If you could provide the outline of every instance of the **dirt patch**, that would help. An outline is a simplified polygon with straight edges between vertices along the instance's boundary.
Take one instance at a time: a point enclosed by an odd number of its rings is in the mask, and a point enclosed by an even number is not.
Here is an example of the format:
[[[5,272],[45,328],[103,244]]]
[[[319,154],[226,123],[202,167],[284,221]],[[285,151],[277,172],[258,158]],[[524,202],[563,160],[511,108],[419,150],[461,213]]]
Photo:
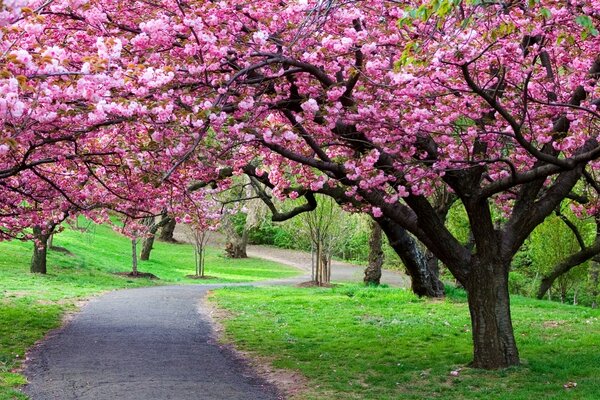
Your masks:
[[[565,321],[561,320],[557,321],[551,320],[550,321],[546,321],[542,324],[544,328],[548,329],[551,328],[557,328],[562,325],[565,324]]]
[[[146,278],[155,280],[159,280],[159,278],[155,275],[151,273],[143,272],[139,272],[136,274],[131,273],[133,272],[118,272],[113,274],[115,274],[115,275],[128,277],[129,278]]]
[[[230,311],[218,308],[215,304],[207,299],[212,294],[209,292],[208,296],[200,301],[198,312],[208,318],[214,330],[214,337],[217,343],[225,348],[246,364],[261,378],[273,385],[286,397],[283,398],[296,399],[304,398],[309,392],[309,383],[307,378],[297,371],[276,368],[272,365],[274,358],[260,356],[252,352],[241,350],[237,348],[225,338],[225,329],[221,321],[234,317],[234,314]]]
[[[191,275],[186,275],[186,278],[192,279],[203,280],[207,280],[218,279],[218,277],[212,276],[206,276],[208,275],[203,276]]]
[[[73,254],[71,251],[64,247],[58,246],[51,246],[48,248],[52,251],[64,254],[70,256],[74,256],[74,252]]]
[[[327,288],[333,288],[339,286],[339,285],[328,283],[322,283],[320,284],[314,281],[308,281],[306,282],[300,283],[294,286],[297,286],[295,287],[306,288],[318,287]]]

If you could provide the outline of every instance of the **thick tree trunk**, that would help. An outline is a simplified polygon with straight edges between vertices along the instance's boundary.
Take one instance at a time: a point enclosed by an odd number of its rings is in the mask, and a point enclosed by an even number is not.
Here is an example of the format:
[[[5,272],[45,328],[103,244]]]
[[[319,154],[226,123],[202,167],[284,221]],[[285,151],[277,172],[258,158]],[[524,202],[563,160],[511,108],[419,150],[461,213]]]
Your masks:
[[[146,261],[149,260],[151,252],[155,239],[155,235],[150,235],[152,236],[145,237],[142,244],[142,249],[140,253],[140,260]]]
[[[375,221],[371,221],[371,235],[369,241],[369,263],[364,272],[364,284],[379,285],[382,273],[382,267],[384,259],[384,255],[382,247],[382,229]]]
[[[174,232],[176,224],[176,220],[174,218],[168,217],[162,217],[165,218],[169,218],[169,221],[164,224],[161,230],[161,233],[159,237],[159,240],[167,242],[177,242],[174,238]]]
[[[439,260],[429,249],[425,250],[425,258],[427,266],[427,267],[431,273],[435,276],[439,278],[440,272]]]
[[[473,367],[485,369],[498,369],[505,368],[519,364],[519,357],[513,332],[511,317],[508,287],[508,266],[498,262],[484,262],[474,265],[471,275],[465,285],[468,293],[468,300],[471,317],[474,352]]]
[[[47,274],[47,245],[48,239],[50,235],[42,233],[42,228],[38,226],[33,227],[34,241],[33,254],[30,269],[30,273],[34,273]]]
[[[413,292],[419,296],[432,297],[444,297],[445,293],[444,285],[439,279],[435,271],[430,270],[425,257],[419,248],[415,240],[400,226],[387,218],[380,218],[376,221],[381,227],[388,239],[391,246],[401,259],[406,269],[407,273],[411,278],[411,285]]]
[[[144,237],[142,244],[142,249],[140,253],[140,260],[146,261],[149,260],[151,251],[152,251],[156,233],[160,225],[155,224],[155,217],[148,217],[143,220],[144,225],[148,226],[149,231],[148,236]],[[163,223],[164,219],[160,221]]]
[[[247,235],[237,236],[237,235],[233,237],[229,237],[227,242],[225,246],[225,250],[227,257],[237,259],[244,258],[248,258],[246,250],[247,244]]]
[[[241,236],[236,232],[235,227],[231,221],[226,218],[223,222],[223,228],[226,238],[225,250],[227,257],[236,259],[248,257],[246,251],[249,235],[249,231],[245,229]]]

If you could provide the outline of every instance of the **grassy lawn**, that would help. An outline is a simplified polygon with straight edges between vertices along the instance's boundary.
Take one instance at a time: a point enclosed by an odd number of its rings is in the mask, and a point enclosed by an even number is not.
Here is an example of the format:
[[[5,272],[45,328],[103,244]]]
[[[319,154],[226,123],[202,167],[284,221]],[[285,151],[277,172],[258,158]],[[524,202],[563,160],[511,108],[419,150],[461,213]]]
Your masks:
[[[508,399],[600,399],[600,310],[564,305],[518,297],[513,298],[514,327],[524,365],[495,373],[470,369],[466,366],[471,358],[471,335],[468,309],[464,292],[453,291],[444,302],[418,299],[408,291],[399,289],[344,286],[333,289],[276,287],[272,288],[228,288],[215,291],[211,298],[219,307],[230,311],[233,316],[225,320],[226,338],[241,348],[272,359],[275,367],[298,370],[309,379],[313,388],[301,399]],[[578,383],[575,388],[566,389],[562,386],[570,382]],[[458,376],[450,375],[458,369]]]
[[[25,382],[23,376],[9,372],[18,368],[26,350],[51,329],[59,326],[62,317],[66,311],[75,310],[77,301],[108,290],[154,285],[159,284],[245,282],[268,279],[283,278],[299,274],[297,270],[266,261],[253,259],[231,260],[221,256],[221,250],[209,249],[206,259],[206,274],[219,278],[203,281],[189,279],[184,276],[194,273],[194,249],[188,244],[169,244],[156,242],[150,261],[140,262],[139,269],[144,272],[150,272],[158,276],[161,280],[133,279],[117,276],[112,273],[129,271],[131,263],[131,245],[128,239],[114,233],[109,227],[91,225],[86,233],[69,229],[55,236],[54,245],[67,248],[74,255],[67,255],[53,251],[49,253],[47,276],[35,276],[29,273],[32,244],[14,241],[0,243],[0,400],[26,398],[11,389]]]

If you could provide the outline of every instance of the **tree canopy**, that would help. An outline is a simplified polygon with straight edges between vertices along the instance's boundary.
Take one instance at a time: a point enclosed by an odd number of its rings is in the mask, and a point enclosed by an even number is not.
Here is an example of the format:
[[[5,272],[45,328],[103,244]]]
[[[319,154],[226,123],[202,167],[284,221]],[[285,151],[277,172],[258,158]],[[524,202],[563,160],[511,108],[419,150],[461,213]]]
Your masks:
[[[600,4],[592,0],[481,1],[477,0],[383,1],[198,1],[53,0],[33,3],[4,17],[0,115],[4,128],[0,136],[1,233],[9,236],[41,220],[54,219],[70,205],[85,211],[114,207],[133,217],[171,207],[185,213],[185,203],[227,184],[229,175],[246,173],[266,185],[281,199],[306,196],[309,206],[314,193],[328,194],[351,209],[372,214],[389,236],[392,229],[409,231],[443,262],[468,291],[475,346],[475,367],[502,368],[519,362],[511,323],[507,281],[511,259],[534,229],[567,198],[578,198],[587,215],[597,214],[598,113],[599,39]],[[439,191],[454,194],[465,207],[475,246],[469,249],[448,231],[433,201]],[[191,182],[214,182],[192,193],[186,190]],[[577,192],[578,181],[590,187],[590,197]],[[498,218],[491,210],[494,203],[504,211]]]

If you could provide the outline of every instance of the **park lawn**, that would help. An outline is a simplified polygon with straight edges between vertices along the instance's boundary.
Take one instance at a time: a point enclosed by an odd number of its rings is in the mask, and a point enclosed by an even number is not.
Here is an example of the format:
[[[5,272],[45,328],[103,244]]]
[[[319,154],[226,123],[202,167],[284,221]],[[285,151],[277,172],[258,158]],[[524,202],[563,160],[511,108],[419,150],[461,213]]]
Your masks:
[[[332,289],[279,287],[261,288],[240,287],[219,289],[211,293],[211,301],[224,311],[225,341],[270,361],[275,367],[300,371],[309,381],[310,390],[295,399],[487,399],[517,400],[542,399],[600,399],[600,311],[514,296],[512,303],[515,330],[523,366],[492,372],[468,369],[472,349],[469,314],[464,292],[452,289],[446,300],[436,301],[420,299],[407,290],[356,286],[340,286]],[[570,381],[578,385],[571,389],[563,388]],[[458,370],[458,377],[450,373]]]
[[[74,254],[68,255],[50,250],[48,260],[48,274],[44,276],[29,274],[32,244],[16,241],[0,243],[0,400],[27,398],[13,389],[26,381],[22,375],[9,372],[19,367],[27,349],[40,339],[50,330],[59,326],[65,312],[76,310],[78,302],[93,295],[112,290],[162,284],[234,283],[290,277],[299,274],[298,270],[267,261],[254,259],[236,260],[226,259],[218,249],[208,249],[206,260],[206,273],[218,279],[195,280],[184,277],[194,273],[194,251],[192,245],[156,243],[149,262],[140,261],[138,270],[155,274],[161,280],[135,279],[114,275],[115,272],[125,272],[131,269],[131,240],[113,232],[109,227],[90,224],[85,233],[69,228],[54,237],[54,245],[64,247]]]

